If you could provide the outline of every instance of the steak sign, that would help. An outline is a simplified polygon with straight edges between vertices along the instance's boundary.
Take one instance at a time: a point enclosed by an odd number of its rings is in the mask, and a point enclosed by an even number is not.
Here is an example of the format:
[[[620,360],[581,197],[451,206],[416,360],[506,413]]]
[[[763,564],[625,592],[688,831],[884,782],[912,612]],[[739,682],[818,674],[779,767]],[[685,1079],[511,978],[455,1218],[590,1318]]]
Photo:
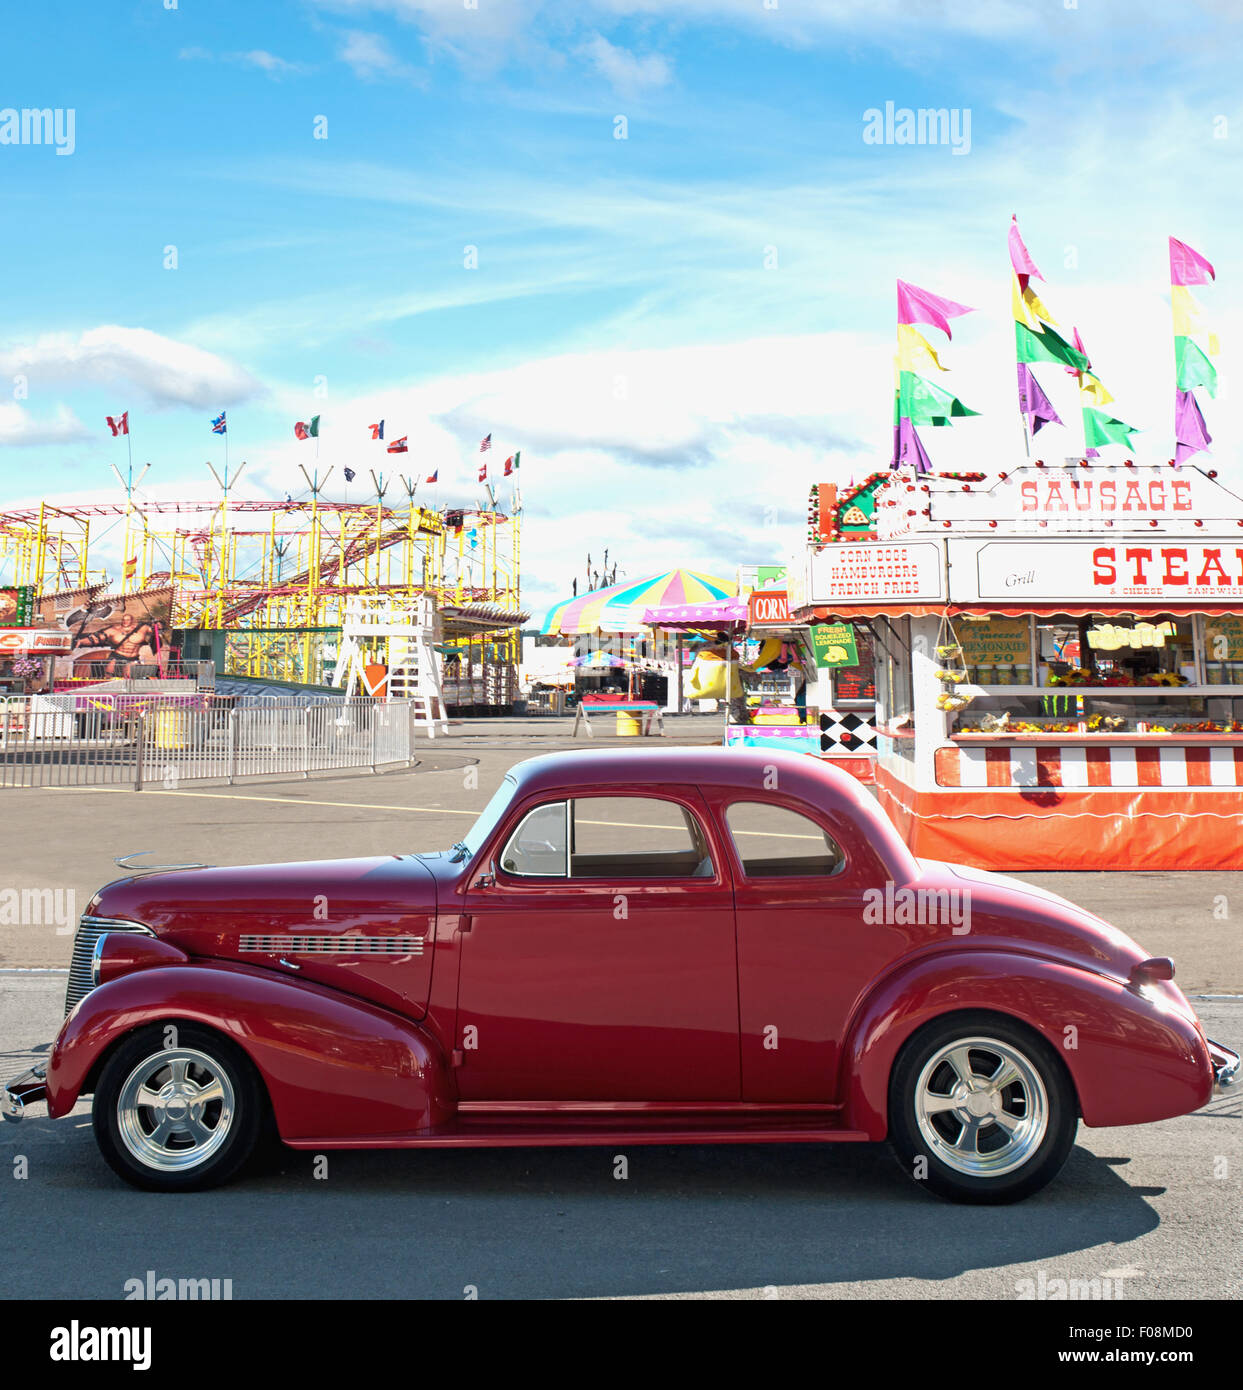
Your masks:
[[[980,598],[1029,598],[1041,602],[1060,598],[1081,600],[1134,598],[1152,600],[1243,600],[1243,545],[1218,542],[1187,543],[1120,538],[1115,543],[1083,543],[985,544],[977,553]]]

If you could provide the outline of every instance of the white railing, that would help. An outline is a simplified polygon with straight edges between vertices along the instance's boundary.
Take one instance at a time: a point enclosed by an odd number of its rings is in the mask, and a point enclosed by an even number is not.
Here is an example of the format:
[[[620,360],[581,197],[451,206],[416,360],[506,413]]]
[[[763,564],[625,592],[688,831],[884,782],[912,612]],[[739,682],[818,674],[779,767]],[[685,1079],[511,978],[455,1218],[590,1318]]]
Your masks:
[[[379,701],[366,697],[321,698],[307,704],[296,697],[219,697],[203,692],[140,694],[106,692],[66,694],[0,699],[0,787],[116,785],[174,787],[187,780],[293,776],[336,770],[370,770],[410,763],[414,756],[416,714],[412,700]]]

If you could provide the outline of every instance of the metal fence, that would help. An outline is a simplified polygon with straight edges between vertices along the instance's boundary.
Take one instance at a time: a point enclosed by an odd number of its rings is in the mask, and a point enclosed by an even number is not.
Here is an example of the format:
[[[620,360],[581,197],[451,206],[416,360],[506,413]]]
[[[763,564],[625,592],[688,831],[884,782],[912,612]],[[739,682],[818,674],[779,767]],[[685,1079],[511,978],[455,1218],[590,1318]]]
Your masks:
[[[389,767],[413,761],[415,742],[414,702],[338,697],[303,703],[297,697],[217,696],[201,692],[141,694],[127,692],[73,693],[0,699],[0,787],[127,785],[139,790],[145,785],[175,786],[189,780],[309,775],[313,772]]]

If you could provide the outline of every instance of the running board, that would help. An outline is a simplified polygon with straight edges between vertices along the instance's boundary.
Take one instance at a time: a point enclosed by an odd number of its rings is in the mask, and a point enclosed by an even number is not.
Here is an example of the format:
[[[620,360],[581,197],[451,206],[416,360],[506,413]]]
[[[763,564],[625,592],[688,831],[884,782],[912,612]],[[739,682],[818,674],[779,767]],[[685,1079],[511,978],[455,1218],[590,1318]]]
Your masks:
[[[635,1115],[576,1117],[570,1122],[551,1123],[547,1114],[532,1120],[490,1117],[463,1117],[436,1131],[346,1139],[318,1138],[285,1140],[293,1149],[319,1149],[521,1147],[553,1147],[607,1145],[651,1145],[870,1142],[868,1133],[833,1126],[825,1117],[776,1123],[770,1120],[742,1118],[730,1125],[719,1113],[711,1116],[664,1117],[647,1123],[637,1123]]]

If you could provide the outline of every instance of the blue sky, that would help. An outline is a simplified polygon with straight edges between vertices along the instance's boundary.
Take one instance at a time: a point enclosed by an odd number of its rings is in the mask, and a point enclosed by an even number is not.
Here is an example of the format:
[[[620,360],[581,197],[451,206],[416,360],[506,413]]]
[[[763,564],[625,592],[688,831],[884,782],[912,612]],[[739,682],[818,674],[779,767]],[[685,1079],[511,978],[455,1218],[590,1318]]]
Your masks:
[[[564,594],[585,550],[608,545],[632,575],[680,563],[731,575],[736,564],[783,556],[798,542],[808,484],[868,472],[888,461],[895,276],[977,307],[946,346],[947,384],[982,416],[925,438],[939,467],[1006,467],[1022,448],[1014,399],[1005,232],[1016,211],[1061,326],[1078,325],[1121,417],[1142,428],[1140,457],[1170,456],[1171,357],[1165,239],[1171,231],[1211,256],[1219,276],[1199,297],[1221,341],[1222,398],[1203,402],[1223,478],[1239,481],[1229,379],[1240,334],[1238,19],[1233,4],[1026,0],[962,3],[820,0],[509,0],[266,0],[124,0],[105,6],[75,1],[8,11],[0,67],[0,107],[74,108],[75,151],[0,145],[0,503],[108,494],[108,463],[123,458],[102,418],[128,408],[153,495],[205,495],[205,459],[221,460],[208,419],[227,408],[232,459],[247,458],[252,496],[303,492],[293,421],[322,415],[321,465],[386,466],[363,427],[379,415],[412,441],[411,470],[441,469],[440,503],[473,500],[477,439],[493,431],[497,458],[523,450],[526,594],[536,610]],[[971,149],[865,145],[863,113],[888,102],[970,111]],[[1078,421],[1070,383],[1046,367],[1041,376],[1069,424]],[[1078,450],[1078,432],[1048,430],[1049,457]]]

